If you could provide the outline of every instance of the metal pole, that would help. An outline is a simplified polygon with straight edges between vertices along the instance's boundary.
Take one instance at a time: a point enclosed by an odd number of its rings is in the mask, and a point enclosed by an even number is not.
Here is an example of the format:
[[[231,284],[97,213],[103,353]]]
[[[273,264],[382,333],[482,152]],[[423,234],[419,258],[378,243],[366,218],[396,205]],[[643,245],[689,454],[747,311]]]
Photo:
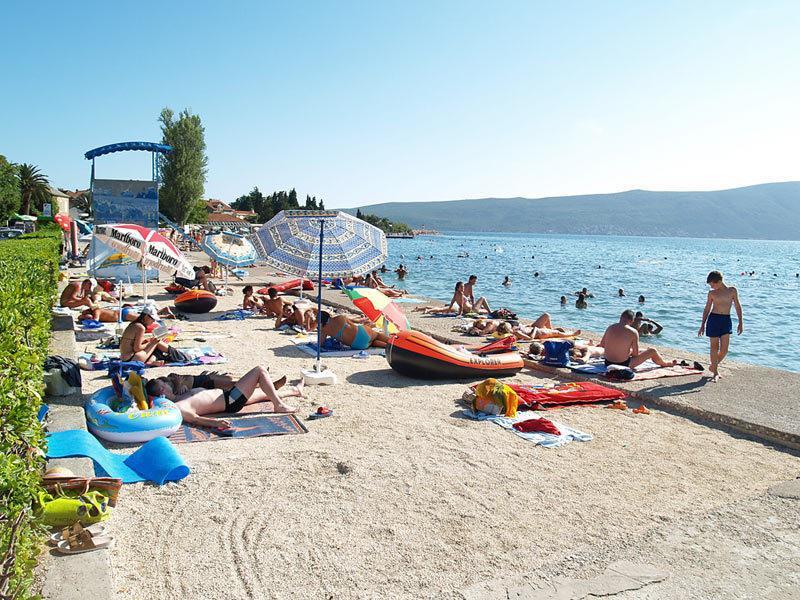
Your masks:
[[[323,244],[324,228],[324,219],[320,219],[320,237],[319,260],[318,298],[317,329],[318,329],[317,352],[317,358],[315,370],[319,373],[321,370],[321,364],[320,360],[321,350],[321,301],[322,279]],[[302,278],[301,280],[301,291],[302,289]]]

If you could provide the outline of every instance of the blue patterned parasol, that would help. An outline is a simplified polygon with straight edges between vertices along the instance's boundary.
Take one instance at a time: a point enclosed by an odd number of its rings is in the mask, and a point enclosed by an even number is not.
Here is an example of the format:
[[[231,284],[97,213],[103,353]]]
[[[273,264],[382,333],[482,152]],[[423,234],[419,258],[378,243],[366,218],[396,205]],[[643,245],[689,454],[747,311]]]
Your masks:
[[[337,211],[287,210],[281,212],[260,228],[253,238],[256,249],[262,258],[281,271],[302,276],[315,273],[321,277],[345,277],[364,274],[381,266],[385,261],[387,254],[387,243],[384,233],[379,229],[349,214]]]
[[[245,236],[225,231],[221,233],[209,234],[204,237],[201,244],[202,249],[216,262],[229,267],[236,268],[249,266],[255,263],[258,258],[255,247]]]
[[[322,277],[345,277],[364,274],[381,266],[387,257],[387,243],[385,235],[380,229],[346,213],[337,211],[287,210],[281,212],[260,228],[253,238],[256,249],[264,260],[282,271],[302,276],[312,273],[318,274],[318,311],[321,311]],[[321,319],[317,317],[317,356],[315,368],[317,372],[321,371],[320,357]]]

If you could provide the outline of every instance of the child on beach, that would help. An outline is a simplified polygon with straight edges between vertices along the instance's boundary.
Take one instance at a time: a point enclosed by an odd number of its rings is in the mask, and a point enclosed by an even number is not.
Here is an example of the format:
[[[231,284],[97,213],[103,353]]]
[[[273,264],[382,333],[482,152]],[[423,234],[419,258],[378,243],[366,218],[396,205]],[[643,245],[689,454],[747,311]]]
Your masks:
[[[719,373],[719,366],[726,356],[728,352],[730,336],[732,332],[732,322],[730,314],[731,304],[735,307],[738,319],[737,335],[741,335],[743,331],[743,314],[736,287],[725,286],[722,274],[718,271],[711,271],[707,278],[707,284],[712,288],[709,292],[703,314],[701,326],[698,332],[699,337],[705,333],[710,339],[710,370],[713,376],[713,381],[717,382],[721,377]]]

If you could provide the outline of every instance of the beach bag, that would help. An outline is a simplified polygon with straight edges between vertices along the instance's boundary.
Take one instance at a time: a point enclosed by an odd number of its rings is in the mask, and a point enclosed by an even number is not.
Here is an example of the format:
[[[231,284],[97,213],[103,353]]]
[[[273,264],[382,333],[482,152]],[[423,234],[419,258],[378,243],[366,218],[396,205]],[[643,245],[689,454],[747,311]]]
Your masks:
[[[549,366],[560,367],[567,367],[570,362],[569,352],[574,344],[570,341],[559,340],[561,341],[550,340],[543,343],[544,350],[542,363]]]
[[[472,408],[473,412],[479,412],[496,415],[500,415],[512,418],[516,417],[519,402],[519,398],[514,390],[508,386],[490,377],[474,388],[475,397],[472,401]]]

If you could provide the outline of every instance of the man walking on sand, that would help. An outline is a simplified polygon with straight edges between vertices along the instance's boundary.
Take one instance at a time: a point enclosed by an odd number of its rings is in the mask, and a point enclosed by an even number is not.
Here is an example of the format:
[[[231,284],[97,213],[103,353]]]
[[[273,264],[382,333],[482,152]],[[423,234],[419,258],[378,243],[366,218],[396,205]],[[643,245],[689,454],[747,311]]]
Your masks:
[[[639,332],[631,326],[636,316],[632,310],[625,310],[621,315],[618,323],[609,326],[599,344],[605,351],[605,365],[619,365],[634,369],[649,359],[661,367],[667,367],[677,365],[677,361],[666,361],[655,348],[650,348],[642,352],[639,351]]]
[[[718,382],[721,377],[719,373],[719,366],[728,353],[730,336],[732,332],[732,322],[730,314],[731,306],[735,307],[738,319],[737,335],[741,335],[743,331],[743,314],[736,287],[727,287],[723,280],[723,275],[718,271],[711,271],[707,278],[707,283],[711,288],[708,294],[701,325],[697,336],[702,337],[705,331],[710,340],[710,370],[713,377],[712,381]]]

